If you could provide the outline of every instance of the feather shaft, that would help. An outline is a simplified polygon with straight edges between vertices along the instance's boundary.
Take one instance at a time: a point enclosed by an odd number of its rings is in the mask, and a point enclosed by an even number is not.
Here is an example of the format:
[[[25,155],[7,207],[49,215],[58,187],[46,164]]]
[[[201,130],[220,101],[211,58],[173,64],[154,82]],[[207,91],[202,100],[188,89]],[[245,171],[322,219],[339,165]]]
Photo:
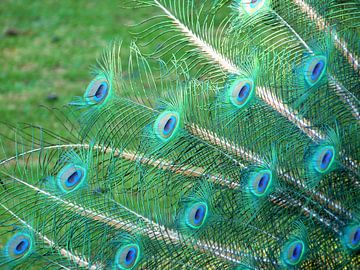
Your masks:
[[[218,146],[228,150],[232,151],[232,153],[238,156],[248,158],[249,161],[254,162],[258,162],[262,160],[259,158],[244,150],[240,148],[236,145],[228,142],[223,138],[221,138],[214,133],[196,126],[192,125],[190,128],[190,132],[193,132],[194,135],[197,135],[203,139],[208,141]],[[317,198],[322,202],[328,205],[330,205],[335,209],[340,211],[348,216],[352,218],[352,214],[345,209],[340,205],[332,201],[322,194],[312,189],[307,186],[301,181],[294,178],[280,168],[278,170],[279,175],[290,182],[299,187],[306,190],[307,193]],[[240,164],[237,160],[235,164]]]
[[[318,28],[319,29],[331,33],[331,37],[335,43],[337,48],[342,51],[344,57],[348,59],[349,64],[353,67],[355,71],[360,72],[360,64],[359,57],[354,53],[349,50],[346,42],[340,38],[335,29],[328,24],[323,17],[318,14],[312,7],[303,0],[293,0],[293,2],[301,8],[301,9],[309,18],[310,19],[315,22]]]
[[[352,113],[355,119],[359,121],[360,121],[360,113],[358,109],[359,106],[355,106],[357,105],[353,103],[357,103],[359,105],[359,102],[356,97],[343,86],[340,82],[335,79],[335,77],[329,74],[330,83],[335,87],[335,91],[340,98],[347,104],[348,104],[352,111]],[[358,123],[359,125],[360,123],[360,122]]]
[[[313,52],[311,48],[308,45],[295,30],[290,24],[279,15],[276,11],[272,10],[273,14],[275,14],[278,18],[283,24],[286,27],[292,32],[304,47],[312,54]]]
[[[144,228],[141,228],[135,224],[112,218],[107,216],[85,208],[76,204],[63,199],[30,184],[18,178],[3,172],[3,174],[14,180],[47,197],[52,200],[63,204],[71,211],[73,211],[80,215],[106,224],[116,228],[126,230],[131,232],[135,230],[139,230],[143,233],[151,237],[152,236],[164,240],[169,243],[173,242],[181,243],[181,234],[156,223],[143,216],[136,213],[126,207],[122,206],[126,211],[130,210],[130,212],[143,220],[148,225]],[[211,243],[210,245],[201,241],[197,241],[195,248],[201,251],[209,252],[223,259],[241,264],[241,260],[240,256],[248,257],[252,255],[227,248],[225,248],[216,243]],[[266,262],[270,262],[267,258],[253,257],[254,259]],[[87,261],[79,261],[79,263],[86,265]],[[71,257],[72,258],[77,260],[77,256],[72,254]],[[70,255],[63,250],[64,255]],[[192,245],[194,244],[186,242],[187,245]],[[166,234],[162,233],[166,231]]]
[[[237,74],[238,73],[238,69],[235,65],[231,63],[231,61],[225,58],[216,51],[215,49],[200,38],[194,33],[185,25],[181,22],[167,9],[160,2],[156,0],[154,0],[154,3],[165,13],[168,18],[172,20],[175,26],[192,42],[203,52],[215,62],[219,64],[221,66],[225,68],[231,73]]]
[[[101,265],[96,264],[92,265],[86,260],[82,259],[78,256],[63,248],[57,246],[56,243],[44,235],[37,231],[30,225],[25,221],[23,220],[12,211],[0,202],[0,206],[2,207],[11,215],[26,227],[33,232],[43,241],[49,246],[55,249],[64,257],[72,261],[78,265],[79,267],[83,267],[87,268],[90,270],[104,269]],[[63,268],[67,269],[69,269],[63,266],[62,266]]]

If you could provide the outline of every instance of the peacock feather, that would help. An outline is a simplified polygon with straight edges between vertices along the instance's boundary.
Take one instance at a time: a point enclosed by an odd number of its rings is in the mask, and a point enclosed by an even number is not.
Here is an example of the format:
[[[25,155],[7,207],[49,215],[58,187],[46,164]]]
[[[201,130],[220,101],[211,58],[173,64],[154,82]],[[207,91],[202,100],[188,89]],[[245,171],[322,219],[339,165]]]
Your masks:
[[[0,269],[356,269],[360,266],[359,169],[360,152],[359,79],[359,1],[241,0],[192,1],[188,0],[126,0],[122,7],[154,9],[157,15],[134,26],[131,31],[138,39],[129,46],[129,59],[122,57],[122,45],[117,42],[111,43],[98,60],[82,96],[76,97],[66,107],[51,110],[62,128],[53,131],[31,124],[15,126],[3,123],[2,128],[13,131],[13,136],[1,136],[2,154],[0,161]],[[12,153],[5,150],[8,144],[13,145]]]

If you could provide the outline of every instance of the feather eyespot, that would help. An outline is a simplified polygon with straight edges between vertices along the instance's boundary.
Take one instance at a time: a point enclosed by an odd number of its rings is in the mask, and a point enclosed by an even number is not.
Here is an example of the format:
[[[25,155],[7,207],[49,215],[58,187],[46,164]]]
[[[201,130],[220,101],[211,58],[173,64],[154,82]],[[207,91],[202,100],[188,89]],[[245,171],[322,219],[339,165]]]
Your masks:
[[[267,170],[263,170],[263,171],[258,172],[255,174],[250,178],[250,182],[251,192],[256,196],[260,197],[265,195],[270,188],[272,183],[272,175],[271,171]]]
[[[358,226],[348,227],[344,235],[344,238],[346,246],[352,250],[357,250],[360,246],[360,227]]]
[[[29,234],[25,233],[18,233],[11,237],[11,239],[7,242],[6,249],[6,253],[13,259],[19,259],[23,258],[27,256],[32,252],[33,246],[33,240],[31,236]]]
[[[326,71],[327,63],[326,58],[323,56],[316,56],[311,58],[308,62],[306,66],[305,72],[305,76],[306,80],[310,86],[312,86],[316,84],[324,75]]]
[[[328,171],[330,169],[333,162],[335,158],[335,151],[333,147],[331,146],[327,146],[318,150],[315,154],[316,162],[315,167],[316,171],[320,173],[324,173]]]
[[[257,12],[263,8],[267,1],[268,0],[242,0],[240,6],[244,11],[250,15],[251,15]]]
[[[298,264],[302,261],[305,250],[305,246],[303,242],[298,240],[297,240],[288,244],[285,249],[285,263],[293,266]]]
[[[136,265],[139,260],[140,256],[140,249],[138,245],[133,244],[129,244],[124,247],[120,248],[117,252],[115,257],[115,261],[118,269],[132,269]]]
[[[159,116],[155,122],[154,127],[155,132],[159,138],[165,141],[169,140],[176,132],[179,126],[179,114],[176,112],[163,112],[163,113],[159,115]]]
[[[81,186],[83,182],[86,177],[86,170],[82,167],[77,165],[69,164],[68,165],[61,169],[57,176],[57,181],[58,185],[62,191],[67,193],[73,191],[77,189]]]
[[[195,229],[199,228],[205,223],[207,216],[208,212],[208,208],[206,203],[204,203],[200,202],[193,205],[188,209],[186,216],[186,224],[192,228],[196,228]]]
[[[94,104],[100,104],[104,103],[109,95],[111,86],[106,76],[102,75],[99,75],[93,79],[90,83],[87,88],[84,96],[89,103]]]
[[[241,108],[248,104],[249,102],[252,98],[254,94],[254,84],[252,80],[248,79],[238,79],[231,85],[230,90],[230,100],[233,105],[239,108]]]

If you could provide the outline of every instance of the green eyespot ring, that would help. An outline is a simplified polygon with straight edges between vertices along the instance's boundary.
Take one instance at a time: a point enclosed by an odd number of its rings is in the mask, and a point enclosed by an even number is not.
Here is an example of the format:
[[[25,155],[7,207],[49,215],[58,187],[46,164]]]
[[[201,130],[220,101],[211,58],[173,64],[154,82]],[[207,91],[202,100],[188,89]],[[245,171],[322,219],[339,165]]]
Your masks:
[[[305,78],[308,84],[311,86],[315,85],[318,81],[320,81],[326,72],[327,64],[327,60],[325,56],[319,55],[318,56],[314,56],[309,60],[308,61],[305,67]]]
[[[159,138],[164,141],[167,141],[171,139],[176,133],[179,128],[180,124],[179,122],[180,118],[179,114],[176,112],[170,112],[166,111],[159,115],[154,124],[154,131],[158,138]]]
[[[190,227],[196,229],[200,228],[205,222],[207,218],[208,214],[208,208],[207,204],[203,202],[199,202],[194,204],[186,210],[186,224]]]
[[[262,170],[251,175],[249,184],[251,189],[251,191],[255,196],[260,197],[264,196],[269,190],[272,184],[272,174],[270,170]]]
[[[90,104],[101,104],[105,102],[108,98],[110,94],[111,89],[111,85],[106,76],[102,75],[99,75],[93,79],[89,84],[85,92],[84,97]]]
[[[5,252],[8,256],[14,260],[22,259],[30,255],[33,249],[34,243],[33,239],[29,234],[20,232],[11,237],[11,238],[6,244],[5,248]]]
[[[347,228],[346,227],[345,233],[343,237],[343,240],[347,248],[348,248],[351,250],[358,250],[360,247],[360,227],[358,226],[351,226]]]
[[[244,107],[250,102],[254,95],[254,83],[251,79],[247,79],[241,78],[232,83],[229,89],[230,102],[235,106],[235,107],[240,108]]]
[[[56,178],[57,179],[57,183],[59,187],[63,192],[68,193],[77,190],[83,183],[86,178],[86,173],[87,175],[86,169],[80,166],[72,164],[67,165],[61,169]]]
[[[138,245],[134,244],[130,244],[120,248],[116,253],[115,258],[115,263],[118,269],[124,269],[128,270],[134,268],[138,262],[140,258],[140,248]]]
[[[284,255],[285,256],[284,259],[286,264],[292,266],[298,265],[302,260],[305,252],[305,245],[302,241],[298,240],[291,242],[290,243],[286,245]]]
[[[335,159],[335,151],[334,147],[330,146],[325,146],[327,147],[323,147],[320,149],[315,153],[315,161],[316,159],[315,166],[315,170],[320,173],[325,173],[330,170],[331,167]]]

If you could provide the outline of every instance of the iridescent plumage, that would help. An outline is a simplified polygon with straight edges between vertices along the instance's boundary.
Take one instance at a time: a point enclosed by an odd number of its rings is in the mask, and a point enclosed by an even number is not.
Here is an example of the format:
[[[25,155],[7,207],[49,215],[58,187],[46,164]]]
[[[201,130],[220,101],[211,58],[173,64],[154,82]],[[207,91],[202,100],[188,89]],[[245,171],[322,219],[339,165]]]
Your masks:
[[[30,270],[35,261],[42,268],[88,269],[355,269],[360,262],[359,176],[360,134],[358,91],[353,86],[359,83],[358,73],[349,63],[348,55],[342,51],[328,28],[319,26],[319,18],[310,14],[322,14],[328,23],[335,22],[337,16],[348,18],[337,9],[357,14],[353,4],[341,4],[331,1],[321,9],[314,1],[241,1],[207,1],[203,3],[187,0],[134,0],[125,4],[131,7],[155,7],[160,14],[134,27],[140,38],[138,45],[131,44],[127,74],[122,73],[119,44],[112,44],[99,60],[83,96],[76,98],[61,113],[54,111],[64,126],[64,130],[50,131],[34,126],[27,126],[14,130],[16,155],[4,154],[0,161],[0,213],[4,218],[0,225],[1,239],[7,239],[0,249],[0,267]],[[140,48],[163,42],[149,58],[143,54]],[[347,34],[349,48],[356,49],[353,39],[357,33]],[[338,34],[345,34],[341,30],[348,22],[341,22]]]

